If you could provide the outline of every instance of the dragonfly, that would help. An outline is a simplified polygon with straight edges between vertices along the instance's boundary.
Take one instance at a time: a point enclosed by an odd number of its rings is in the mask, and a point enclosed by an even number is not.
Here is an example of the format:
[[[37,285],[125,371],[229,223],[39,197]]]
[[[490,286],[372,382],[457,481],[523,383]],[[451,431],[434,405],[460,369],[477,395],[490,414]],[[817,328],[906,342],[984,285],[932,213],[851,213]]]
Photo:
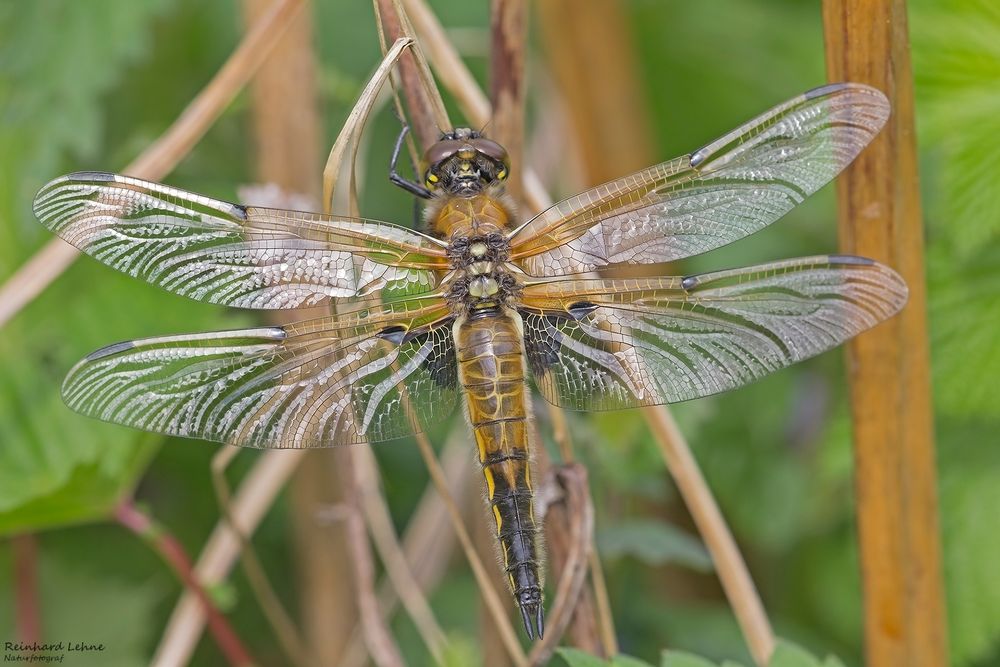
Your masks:
[[[144,430],[253,448],[313,448],[390,440],[425,431],[463,403],[481,466],[505,577],[530,639],[544,632],[539,525],[533,502],[529,379],[548,403],[576,411],[623,409],[685,401],[733,389],[829,349],[892,316],[907,302],[907,284],[891,269],[866,257],[822,255],[683,276],[626,277],[629,266],[674,262],[736,241],[770,225],[838,174],[879,133],[891,110],[884,94],[863,84],[843,83],[820,87],[781,104],[694,152],[582,192],[520,223],[504,188],[512,168],[505,149],[479,132],[462,127],[445,133],[424,155],[419,182],[406,180],[394,170],[402,133],[392,160],[391,179],[428,202],[423,232],[377,220],[239,205],[122,175],[81,171],[45,184],[34,200],[34,213],[48,229],[108,266],[183,296],[215,304],[261,310],[330,305],[332,314],[283,326],[153,337],[113,344],[91,353],[70,370],[61,391],[67,405],[82,414]]]

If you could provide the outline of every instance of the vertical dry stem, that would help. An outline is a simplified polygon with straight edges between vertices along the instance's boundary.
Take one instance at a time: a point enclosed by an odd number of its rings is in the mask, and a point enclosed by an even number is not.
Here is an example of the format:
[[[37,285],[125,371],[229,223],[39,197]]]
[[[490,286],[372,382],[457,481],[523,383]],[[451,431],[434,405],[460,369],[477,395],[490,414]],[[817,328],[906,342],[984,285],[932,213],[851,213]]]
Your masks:
[[[905,0],[826,0],[823,5],[828,75],[832,81],[850,80],[870,84],[887,94],[893,111],[884,130],[838,180],[839,224],[842,251],[874,258],[895,268],[908,283],[909,304],[896,317],[847,343],[853,426],[860,557],[864,597],[866,663],[874,667],[905,665],[917,667],[946,664],[948,655],[938,522],[921,211],[914,120],[913,94]]]
[[[352,572],[350,578],[356,595],[362,631],[369,653],[377,667],[401,667],[405,663],[380,611],[374,588],[375,568],[371,548],[365,528],[361,500],[362,492],[353,452],[347,449],[337,450],[335,462],[345,491],[345,501],[342,506],[347,510],[344,522]]]
[[[506,149],[511,164],[520,170],[524,162],[523,157],[525,104],[525,45],[527,34],[527,13],[526,0],[491,0],[491,15],[490,96],[493,114],[489,130],[490,136]],[[520,207],[522,203],[522,182],[520,177],[511,179],[506,187]]]

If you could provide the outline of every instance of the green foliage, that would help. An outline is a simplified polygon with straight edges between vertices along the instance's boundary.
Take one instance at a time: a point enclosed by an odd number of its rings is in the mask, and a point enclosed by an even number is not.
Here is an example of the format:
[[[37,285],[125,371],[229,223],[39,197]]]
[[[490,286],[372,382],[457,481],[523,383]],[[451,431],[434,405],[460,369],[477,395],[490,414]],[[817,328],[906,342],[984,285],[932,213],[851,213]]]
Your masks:
[[[943,4],[927,0],[912,3],[911,18],[922,177],[928,225],[928,287],[933,379],[939,453],[941,515],[951,652],[954,665],[993,664],[1000,653],[1000,580],[995,573],[1000,556],[1000,536],[989,528],[991,511],[1000,500],[1000,460],[996,456],[996,433],[1000,426],[1000,405],[993,380],[1000,372],[1000,280],[997,269],[1000,264],[1000,153],[997,148],[1000,131],[1000,10],[990,0],[963,0]]]
[[[785,641],[779,641],[767,667],[843,667],[843,663],[834,656],[828,656],[824,659],[820,660],[801,648]],[[581,650],[569,648],[559,648],[556,653],[564,662],[567,667],[652,667],[650,664],[632,657],[620,655],[608,660],[601,659]],[[664,650],[661,656],[660,667],[741,667],[740,663],[727,660],[717,663],[692,653],[675,650]]]
[[[67,410],[58,395],[64,372],[82,355],[123,338],[216,327],[224,320],[221,311],[170,296],[83,259],[6,326],[0,344],[0,443],[0,534],[102,519],[137,481],[160,439],[80,417]],[[114,168],[102,155],[115,150],[102,144],[106,121],[100,102],[128,68],[149,51],[151,26],[170,4],[166,0],[144,3],[105,0],[94,4],[50,1],[24,4],[24,11],[0,13],[0,50],[0,90],[10,102],[0,124],[0,173],[8,187],[0,189],[0,215],[14,224],[0,225],[0,280],[49,237],[29,212],[34,190],[72,165],[93,164]],[[51,16],[60,15],[60,30],[52,30]]]
[[[632,555],[646,564],[656,566],[672,563],[684,566],[700,572],[708,572],[712,570],[712,562],[706,550],[699,540],[669,523],[648,519],[627,519],[602,528],[597,537],[597,545],[602,556],[608,559],[614,559]]]

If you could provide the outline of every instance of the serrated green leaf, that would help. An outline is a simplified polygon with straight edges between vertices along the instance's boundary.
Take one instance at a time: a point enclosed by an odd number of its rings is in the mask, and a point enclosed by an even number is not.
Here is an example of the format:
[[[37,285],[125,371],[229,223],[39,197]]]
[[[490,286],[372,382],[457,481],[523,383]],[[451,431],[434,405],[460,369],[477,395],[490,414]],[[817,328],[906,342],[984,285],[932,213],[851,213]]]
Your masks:
[[[809,653],[803,649],[786,641],[780,640],[777,644],[767,667],[820,667],[819,661]]]
[[[682,565],[700,572],[710,572],[713,568],[711,558],[699,540],[669,523],[651,519],[631,519],[621,521],[601,529],[598,534],[597,539],[599,550],[604,558],[612,559],[627,556],[633,556],[650,565],[660,565],[671,563]]]

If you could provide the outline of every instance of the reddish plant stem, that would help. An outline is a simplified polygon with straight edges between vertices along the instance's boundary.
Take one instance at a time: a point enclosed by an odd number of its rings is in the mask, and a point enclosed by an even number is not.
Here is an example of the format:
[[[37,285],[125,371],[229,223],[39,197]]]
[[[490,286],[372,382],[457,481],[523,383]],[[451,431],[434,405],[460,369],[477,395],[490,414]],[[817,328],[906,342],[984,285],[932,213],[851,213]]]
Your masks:
[[[207,618],[208,629],[230,665],[241,666],[248,666],[256,664],[227,620],[213,603],[204,589],[195,577],[191,561],[178,540],[146,514],[140,511],[131,500],[121,503],[116,509],[114,515],[118,522],[148,543],[174,571],[185,587],[195,594],[202,606]]]
[[[18,641],[24,644],[32,644],[41,643],[42,629],[37,570],[38,554],[37,538],[34,534],[24,533],[13,537],[11,541],[13,552],[15,580],[15,608],[16,636]]]

